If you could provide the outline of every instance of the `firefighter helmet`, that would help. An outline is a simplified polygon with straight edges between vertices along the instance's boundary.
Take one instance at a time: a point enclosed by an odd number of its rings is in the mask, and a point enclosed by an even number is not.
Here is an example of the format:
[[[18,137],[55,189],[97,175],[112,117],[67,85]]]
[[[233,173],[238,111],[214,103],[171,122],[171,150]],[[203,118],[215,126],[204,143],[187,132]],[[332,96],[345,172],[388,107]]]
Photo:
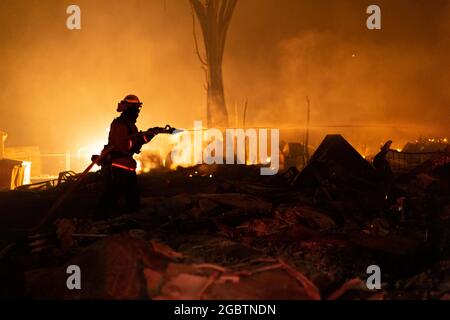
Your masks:
[[[139,98],[135,95],[129,94],[131,95],[127,95],[123,100],[118,103],[117,111],[119,112],[123,112],[125,110],[129,107],[134,106],[140,107],[142,106],[142,102],[140,102]]]

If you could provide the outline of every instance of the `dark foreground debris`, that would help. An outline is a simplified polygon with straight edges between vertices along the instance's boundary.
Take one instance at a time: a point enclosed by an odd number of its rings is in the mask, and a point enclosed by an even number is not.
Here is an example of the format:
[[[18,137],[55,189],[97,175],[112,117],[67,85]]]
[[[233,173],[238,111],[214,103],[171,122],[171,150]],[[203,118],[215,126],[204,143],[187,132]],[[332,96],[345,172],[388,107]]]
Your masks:
[[[139,177],[143,195],[143,207],[137,214],[121,214],[106,221],[93,221],[91,217],[95,202],[97,185],[95,175],[60,209],[59,217],[37,234],[30,235],[26,232],[38,221],[62,189],[36,192],[19,191],[0,194],[2,215],[0,247],[4,248],[13,241],[16,247],[0,260],[2,288],[1,297],[23,297],[43,299],[377,299],[450,299],[450,222],[449,157],[430,160],[405,174],[396,174],[390,188],[386,191],[384,179],[346,141],[337,137],[329,137],[313,156],[307,167],[300,173],[291,170],[273,177],[261,177],[257,166],[200,166],[172,171],[157,171]],[[67,265],[78,265],[82,271],[82,290],[67,290]],[[382,289],[370,290],[366,287],[367,269],[371,264],[381,267]]]

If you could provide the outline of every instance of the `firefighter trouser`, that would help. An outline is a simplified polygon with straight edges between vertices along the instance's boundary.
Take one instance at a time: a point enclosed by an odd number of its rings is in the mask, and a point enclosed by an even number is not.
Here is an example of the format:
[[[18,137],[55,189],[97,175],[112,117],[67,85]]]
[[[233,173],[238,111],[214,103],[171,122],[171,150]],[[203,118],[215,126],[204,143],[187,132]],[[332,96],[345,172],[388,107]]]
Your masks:
[[[136,173],[137,172],[111,166],[104,166],[101,173],[103,180],[103,189],[100,201],[99,209],[97,213],[97,218],[104,219],[109,217],[122,211],[129,212],[135,212],[139,209],[140,203],[140,197]],[[122,202],[124,199],[125,210],[122,209]]]

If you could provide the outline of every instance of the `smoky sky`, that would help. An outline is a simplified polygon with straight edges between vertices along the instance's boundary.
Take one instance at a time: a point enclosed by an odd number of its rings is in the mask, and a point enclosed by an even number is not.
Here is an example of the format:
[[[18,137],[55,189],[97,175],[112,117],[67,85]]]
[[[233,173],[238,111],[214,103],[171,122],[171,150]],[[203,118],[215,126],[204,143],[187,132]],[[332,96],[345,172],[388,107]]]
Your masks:
[[[450,92],[449,58],[450,46],[450,0],[398,0],[371,1],[357,0],[239,0],[228,32],[223,65],[226,98],[231,127],[235,125],[235,109],[241,125],[244,103],[248,101],[246,126],[302,127],[305,122],[306,95],[311,101],[312,140],[318,143],[325,133],[341,132],[356,144],[378,144],[389,138],[402,142],[423,135],[448,135]],[[206,119],[205,77],[195,53],[190,5],[187,0],[131,0],[123,1],[101,0],[45,0],[1,0],[0,5],[0,129],[8,133],[7,146],[38,145],[43,151],[54,152],[71,150],[106,139],[108,125],[116,115],[117,102],[130,93],[136,94],[145,102],[137,125],[142,129],[165,124],[182,127],[191,127],[194,120]],[[372,4],[380,5],[382,12],[382,30],[367,30],[366,25],[366,8]],[[81,7],[81,30],[66,30],[66,7],[75,3]],[[334,125],[367,125],[367,128],[322,128]],[[300,139],[300,132],[285,132],[285,139]],[[201,42],[201,35],[197,24],[197,35]]]

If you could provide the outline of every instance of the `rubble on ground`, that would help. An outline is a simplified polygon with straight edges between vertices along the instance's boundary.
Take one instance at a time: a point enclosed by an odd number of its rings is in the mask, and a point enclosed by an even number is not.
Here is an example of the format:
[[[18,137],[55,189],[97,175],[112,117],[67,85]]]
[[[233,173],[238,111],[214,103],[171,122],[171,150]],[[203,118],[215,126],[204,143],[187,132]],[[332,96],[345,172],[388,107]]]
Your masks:
[[[8,209],[3,214],[1,249],[14,240],[17,246],[0,261],[1,273],[10,272],[3,282],[2,295],[12,295],[10,288],[15,287],[14,294],[20,297],[47,299],[373,299],[450,299],[450,223],[449,158],[434,160],[406,174],[397,175],[388,194],[384,193],[383,184],[372,167],[341,136],[328,136],[301,173],[293,169],[272,177],[260,176],[258,166],[212,166],[202,165],[174,170],[154,170],[139,177],[142,193],[142,208],[138,213],[120,215],[105,221],[92,221],[91,216],[96,197],[96,174],[61,207],[58,218],[37,234],[27,235],[24,230],[35,224],[61,191],[27,192],[0,194],[0,206]],[[66,290],[66,267],[70,265],[79,265],[83,273],[83,290]],[[366,285],[367,269],[371,265],[378,265],[382,271],[381,290],[369,290]],[[14,212],[14,217],[9,217],[7,212]]]

